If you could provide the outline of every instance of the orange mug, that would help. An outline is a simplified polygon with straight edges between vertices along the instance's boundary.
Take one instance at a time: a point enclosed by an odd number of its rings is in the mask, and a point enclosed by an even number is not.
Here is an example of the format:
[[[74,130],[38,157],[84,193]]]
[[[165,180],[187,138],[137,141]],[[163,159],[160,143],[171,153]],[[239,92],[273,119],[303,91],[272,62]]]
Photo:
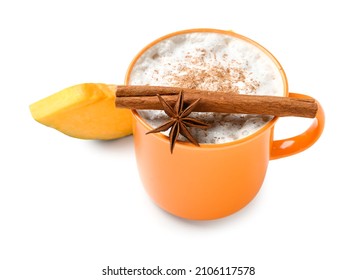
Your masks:
[[[303,133],[297,136],[281,140],[273,140],[274,126],[279,118],[275,117],[256,132],[244,138],[221,144],[202,144],[198,147],[186,142],[176,142],[174,153],[169,153],[169,138],[159,133],[146,135],[152,128],[145,122],[135,110],[132,111],[134,119],[133,129],[137,164],[140,176],[144,186],[150,196],[157,205],[171,214],[184,218],[194,220],[207,220],[221,218],[236,212],[248,204],[257,194],[264,180],[269,160],[289,156],[300,152],[311,146],[320,136],[324,127],[324,111],[318,102],[318,112],[311,126]],[[130,83],[130,77],[133,67],[142,54],[158,42],[177,35],[193,32],[211,32],[223,34],[243,39],[261,49],[271,58],[280,71],[284,82],[285,96],[308,98],[301,94],[289,93],[286,76],[279,63],[271,53],[257,43],[245,37],[230,31],[225,31],[213,29],[192,29],[177,32],[167,35],[156,40],[141,50],[131,63],[128,69],[125,81],[126,85]]]

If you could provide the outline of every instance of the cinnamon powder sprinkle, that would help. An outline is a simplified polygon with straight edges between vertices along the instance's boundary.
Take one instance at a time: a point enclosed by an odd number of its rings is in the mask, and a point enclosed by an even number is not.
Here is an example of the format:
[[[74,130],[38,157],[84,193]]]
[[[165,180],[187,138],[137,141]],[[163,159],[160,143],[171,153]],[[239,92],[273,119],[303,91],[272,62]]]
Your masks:
[[[224,54],[217,59],[217,55],[213,49],[208,50],[201,48],[196,48],[193,56],[190,51],[186,53],[182,62],[175,65],[170,65],[170,67],[164,67],[161,69],[170,69],[160,73],[155,71],[152,78],[157,81],[165,80],[169,84],[186,88],[219,91],[234,91],[241,94],[256,94],[256,89],[259,87],[260,83],[252,78],[251,77],[251,73],[249,72],[247,63],[243,64],[235,60],[228,61],[228,55]]]

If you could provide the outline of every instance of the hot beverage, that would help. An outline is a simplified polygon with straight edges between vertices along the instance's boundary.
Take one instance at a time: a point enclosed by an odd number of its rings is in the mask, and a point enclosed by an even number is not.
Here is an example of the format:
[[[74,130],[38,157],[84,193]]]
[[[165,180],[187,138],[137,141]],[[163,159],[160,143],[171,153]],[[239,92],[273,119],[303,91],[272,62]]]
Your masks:
[[[283,96],[285,91],[283,79],[279,67],[266,52],[245,40],[224,34],[205,32],[196,32],[173,36],[159,42],[144,52],[136,62],[131,72],[129,84],[134,85],[150,85],[173,86],[214,91],[232,91],[238,94]],[[259,115],[210,113],[196,112],[189,116],[201,120],[209,124],[210,128],[206,130],[190,128],[191,133],[199,143],[220,144],[243,138],[254,133],[271,120],[273,116]],[[168,121],[168,117],[163,111],[151,110],[142,110],[138,113],[150,125],[154,128],[159,126]]]

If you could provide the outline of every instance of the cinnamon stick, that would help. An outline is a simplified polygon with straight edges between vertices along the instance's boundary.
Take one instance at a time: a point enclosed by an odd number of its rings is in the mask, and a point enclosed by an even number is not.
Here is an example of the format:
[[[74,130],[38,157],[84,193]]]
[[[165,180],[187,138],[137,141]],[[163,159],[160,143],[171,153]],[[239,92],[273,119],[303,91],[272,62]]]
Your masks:
[[[149,86],[117,86],[115,106],[119,108],[138,109],[145,109],[162,110],[162,107],[156,94],[160,94],[169,104],[173,105],[177,99],[177,95],[181,90],[184,95],[184,102],[191,103],[199,98],[200,100],[194,111],[201,112],[234,113],[249,114],[257,114],[272,115],[280,117],[287,116],[291,116],[315,118],[318,108],[316,101],[314,99],[270,96],[247,95],[243,95],[231,92],[215,92],[173,87]]]

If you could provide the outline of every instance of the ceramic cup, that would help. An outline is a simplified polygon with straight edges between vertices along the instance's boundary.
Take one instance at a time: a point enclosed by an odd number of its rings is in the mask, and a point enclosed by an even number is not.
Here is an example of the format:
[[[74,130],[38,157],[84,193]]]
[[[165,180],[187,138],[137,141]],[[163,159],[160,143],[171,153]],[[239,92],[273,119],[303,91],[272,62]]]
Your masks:
[[[321,135],[324,125],[324,111],[318,102],[318,112],[310,127],[302,134],[286,139],[274,140],[274,126],[279,118],[274,118],[253,134],[238,140],[222,144],[201,144],[199,148],[187,142],[177,142],[172,155],[169,150],[169,138],[159,133],[153,134],[145,134],[152,129],[140,116],[135,110],[132,111],[134,119],[133,126],[136,157],[139,173],[143,184],[149,195],[158,206],[172,214],[186,219],[199,220],[207,220],[221,218],[236,212],[245,206],[256,196],[263,182],[269,161],[293,155],[310,147]],[[161,41],[177,35],[193,32],[214,32],[243,39],[264,51],[273,61],[280,72],[284,82],[285,96],[308,98],[309,96],[293,93],[289,93],[286,76],[280,64],[273,55],[257,43],[245,37],[230,31],[211,29],[192,29],[177,32],[167,35],[156,40],[144,48],[133,60],[128,69],[125,83],[129,84],[131,72],[137,60],[151,47]]]

